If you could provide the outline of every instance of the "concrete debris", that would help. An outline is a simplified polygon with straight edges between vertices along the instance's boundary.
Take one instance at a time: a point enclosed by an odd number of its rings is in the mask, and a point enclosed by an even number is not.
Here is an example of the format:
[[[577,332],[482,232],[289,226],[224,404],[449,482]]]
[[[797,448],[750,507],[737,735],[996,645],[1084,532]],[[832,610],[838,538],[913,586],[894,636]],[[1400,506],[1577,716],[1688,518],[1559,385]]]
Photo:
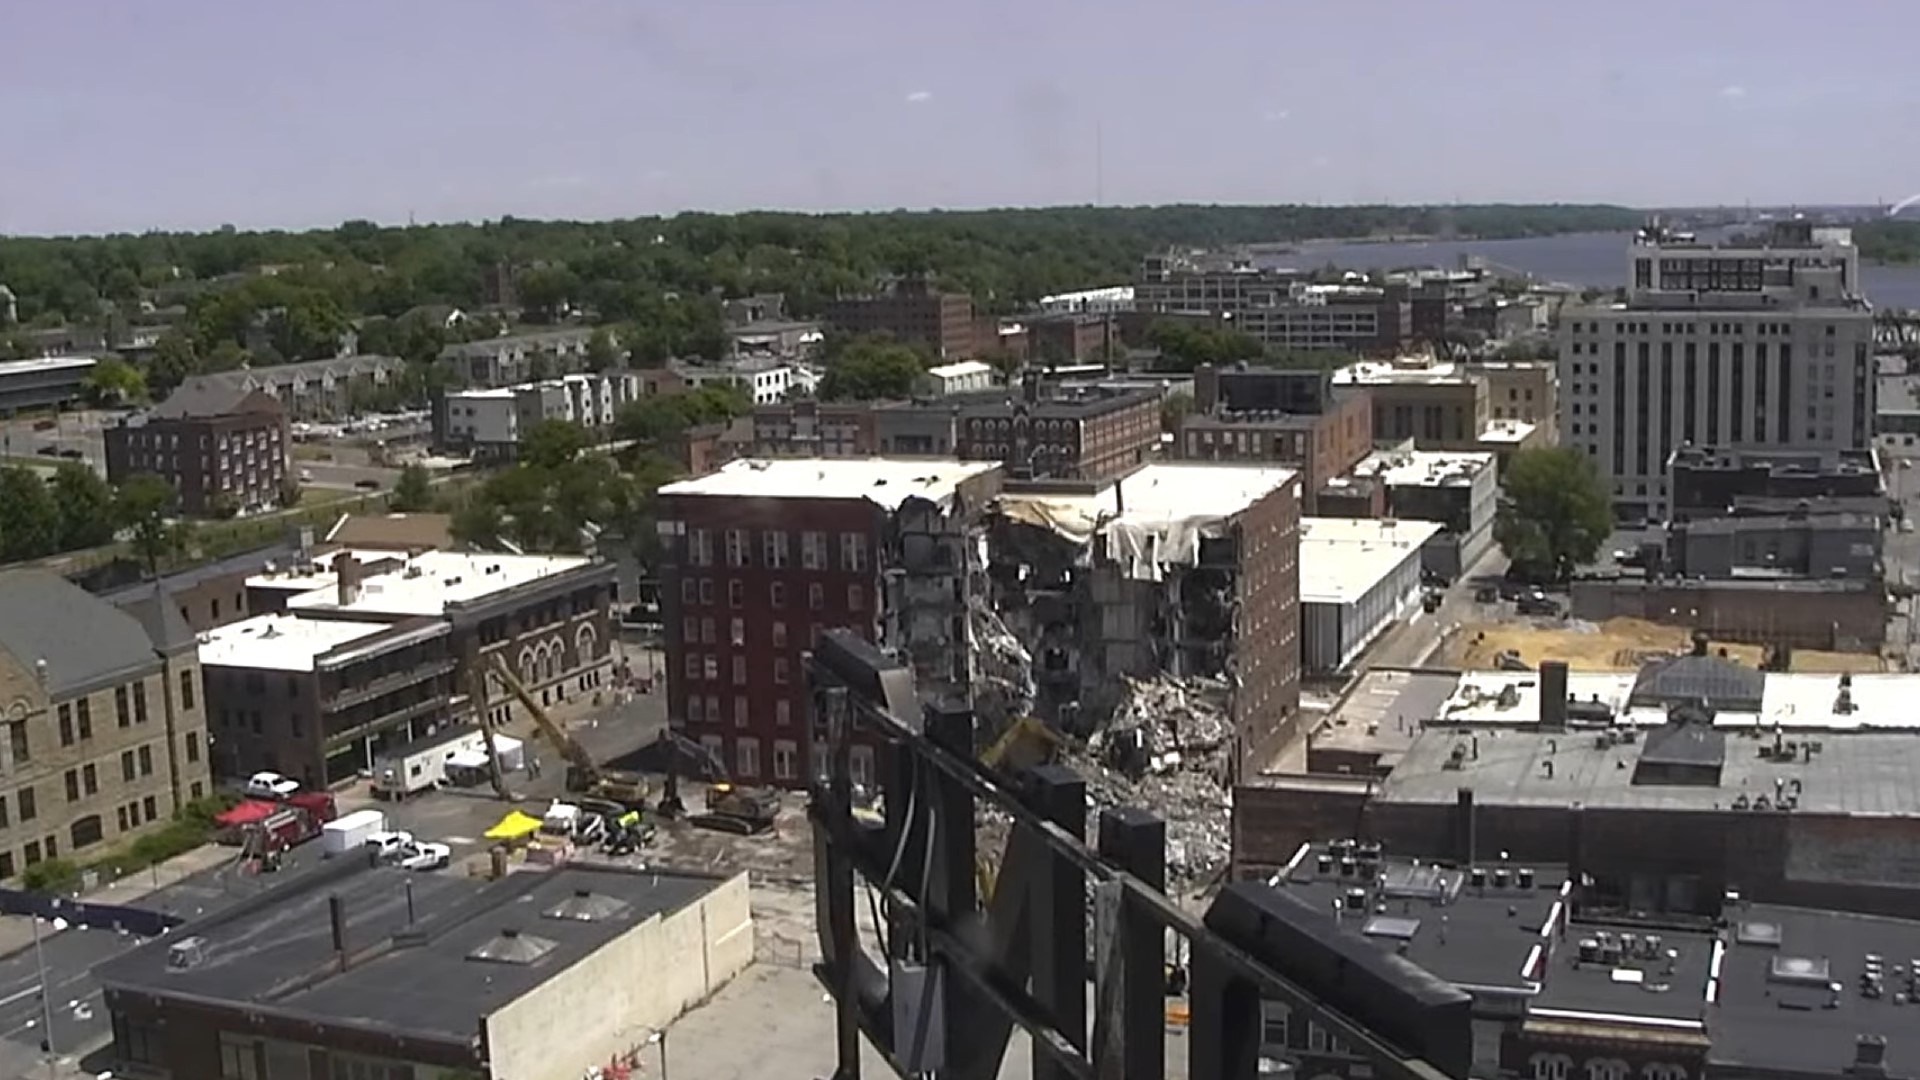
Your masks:
[[[1109,766],[1135,779],[1150,773],[1160,775],[1191,769],[1194,760],[1210,766],[1224,762],[1223,750],[1232,738],[1225,682],[1198,677],[1179,680],[1164,676],[1147,680],[1127,679],[1127,694],[1107,724],[1089,739],[1089,748]]]
[[[975,597],[968,604],[969,625],[977,666],[973,689],[973,702],[976,713],[987,730],[998,733],[1011,718],[1031,714],[1037,693],[1032,654],[999,616],[982,599]]]
[[[1230,854],[1232,730],[1227,711],[1227,686],[1211,679],[1161,677],[1149,680],[1128,680],[1128,694],[1111,722],[1091,738],[1084,753],[1069,752],[1067,761],[1087,778],[1094,823],[1101,808],[1138,805],[1161,814],[1167,822],[1167,861],[1170,887],[1186,886],[1212,877],[1224,867]]]

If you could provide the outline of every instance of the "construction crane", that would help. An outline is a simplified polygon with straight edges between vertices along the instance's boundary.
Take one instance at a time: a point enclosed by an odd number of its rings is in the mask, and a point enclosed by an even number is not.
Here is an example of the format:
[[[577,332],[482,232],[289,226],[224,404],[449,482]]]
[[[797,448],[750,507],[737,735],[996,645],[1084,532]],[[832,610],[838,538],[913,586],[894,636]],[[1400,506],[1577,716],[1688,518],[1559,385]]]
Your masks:
[[[598,764],[584,747],[551,717],[499,654],[491,656],[492,673],[518,702],[525,707],[546,739],[568,763],[566,782],[567,790],[607,799],[637,809],[644,806],[648,794],[646,780],[637,774],[605,769]]]
[[[477,653],[469,653],[466,666],[470,683],[469,698],[484,741],[489,779],[497,797],[505,802],[515,802],[515,796],[508,786],[504,772],[500,766],[495,732],[488,706],[485,670],[477,661]]]

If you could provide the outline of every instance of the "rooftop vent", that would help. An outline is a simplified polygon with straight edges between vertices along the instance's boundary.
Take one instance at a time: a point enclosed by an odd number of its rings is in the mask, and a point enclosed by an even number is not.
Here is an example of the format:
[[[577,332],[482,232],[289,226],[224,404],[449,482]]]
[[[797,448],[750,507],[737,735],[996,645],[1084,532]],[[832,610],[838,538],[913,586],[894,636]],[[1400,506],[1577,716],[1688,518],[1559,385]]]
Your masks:
[[[516,928],[504,928],[498,934],[470,952],[467,959],[485,962],[524,965],[533,964],[557,947],[553,940],[532,935],[521,934]]]
[[[631,905],[617,898],[581,889],[544,911],[543,916],[552,919],[587,922],[610,921],[625,913]]]
[[[1386,915],[1377,915],[1368,919],[1362,930],[1363,935],[1370,938],[1383,938],[1404,942],[1411,941],[1417,934],[1422,921],[1418,918]]]
[[[1803,957],[1777,956],[1771,962],[1768,975],[1769,981],[1788,985],[1803,986],[1825,989],[1831,982],[1831,964],[1825,957]]]

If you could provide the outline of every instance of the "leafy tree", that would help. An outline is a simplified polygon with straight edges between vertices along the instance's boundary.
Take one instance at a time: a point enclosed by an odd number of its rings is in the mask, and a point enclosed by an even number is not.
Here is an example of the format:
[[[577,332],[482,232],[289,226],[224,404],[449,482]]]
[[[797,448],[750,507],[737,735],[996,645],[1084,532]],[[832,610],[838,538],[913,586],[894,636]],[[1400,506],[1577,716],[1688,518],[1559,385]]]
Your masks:
[[[1185,391],[1179,391],[1166,395],[1162,400],[1160,410],[1162,429],[1168,432],[1177,432],[1183,419],[1194,411],[1195,403],[1193,395]]]
[[[418,512],[430,509],[433,504],[433,494],[429,473],[422,465],[410,464],[402,469],[389,498],[389,508],[399,512]]]
[[[1612,530],[1613,518],[1609,490],[1586,454],[1572,448],[1560,447],[1518,451],[1509,458],[1502,481],[1502,494],[1495,525],[1495,538],[1517,569],[1537,579],[1565,580],[1576,566],[1592,559]]]
[[[0,467],[0,560],[11,562],[39,558],[60,550],[60,522],[57,508],[43,480],[34,470],[22,467]]]
[[[129,478],[120,486],[116,501],[116,516],[120,524],[131,532],[130,543],[147,567],[149,574],[157,576],[160,562],[180,549],[184,537],[168,519],[177,502],[176,492],[164,480],[154,474],[139,474]]]
[[[190,376],[203,370],[200,358],[191,338],[185,331],[175,328],[167,331],[158,340],[146,374],[147,380],[152,387],[159,390],[171,390]]]
[[[146,398],[146,378],[138,368],[116,355],[99,358],[86,378],[86,390],[89,398],[97,405],[130,404]]]
[[[680,437],[690,427],[730,420],[751,411],[751,402],[745,387],[735,384],[710,383],[679,394],[646,397],[624,406],[615,417],[614,437],[651,447]]]
[[[536,468],[559,469],[573,462],[592,446],[592,438],[585,428],[574,422],[557,419],[544,419],[526,432],[520,439],[519,456],[523,462]]]
[[[878,338],[865,338],[848,344],[829,369],[820,386],[821,400],[852,400],[867,401],[910,396],[916,380],[925,373],[926,367],[921,355],[911,347],[894,341]]]
[[[1151,345],[1161,352],[1161,361],[1155,365],[1158,370],[1190,371],[1202,365],[1221,365],[1264,358],[1267,349],[1258,339],[1223,326],[1207,325],[1181,320],[1162,320],[1149,327],[1148,336]]]
[[[109,543],[116,532],[114,491],[94,469],[76,462],[64,462],[56,471],[50,485],[51,495],[56,511],[60,550],[73,550],[93,547]]]
[[[612,333],[605,327],[599,327],[594,330],[588,342],[585,359],[587,368],[592,371],[604,371],[619,365],[620,353]]]

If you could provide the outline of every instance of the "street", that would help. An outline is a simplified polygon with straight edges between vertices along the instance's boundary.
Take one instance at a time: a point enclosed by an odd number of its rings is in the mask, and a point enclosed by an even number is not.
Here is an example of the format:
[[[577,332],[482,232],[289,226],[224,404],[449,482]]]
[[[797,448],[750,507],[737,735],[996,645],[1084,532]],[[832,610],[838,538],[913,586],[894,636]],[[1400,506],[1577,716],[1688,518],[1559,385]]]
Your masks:
[[[72,927],[62,931],[45,930],[38,959],[30,946],[0,960],[0,1077],[25,1077],[44,1067],[40,1046],[45,1030],[39,993],[41,957],[44,961],[52,1008],[53,1046],[63,1060],[92,1052],[111,1039],[110,1025],[90,970],[98,963],[142,944],[140,938]],[[436,791],[404,802],[374,802],[361,784],[339,794],[341,813],[373,805],[385,811],[392,826],[451,846],[455,865],[440,873],[464,873],[460,863],[485,851],[484,832],[509,810],[488,788]],[[251,874],[232,857],[132,902],[135,906],[177,914],[189,920],[213,914],[260,892],[288,874],[317,863],[323,854],[317,839],[293,849],[279,875]],[[665,725],[664,695],[641,695],[624,705],[607,707],[567,724],[571,734],[598,760],[607,760],[653,742]],[[508,778],[520,808],[537,816],[564,790],[565,759],[543,740],[529,739],[528,746],[543,762],[537,779],[519,773]]]
[[[1492,544],[1474,565],[1452,582],[1443,595],[1441,606],[1435,612],[1425,612],[1417,606],[1409,617],[1384,633],[1362,657],[1357,667],[1420,667],[1430,662],[1451,629],[1465,623],[1498,617],[1500,604],[1478,604],[1473,596],[1480,582],[1497,582],[1507,569],[1508,560],[1498,546]]]
[[[1914,602],[1910,593],[1920,582],[1920,531],[1908,532],[1909,523],[1920,529],[1920,469],[1914,466],[1920,459],[1920,451],[1908,446],[1895,447],[1883,442],[1880,451],[1889,498],[1902,508],[1903,520],[1895,523],[1886,540],[1883,557],[1888,582],[1895,599],[1883,652],[1897,660],[1901,670],[1912,670],[1920,666],[1912,624]]]

